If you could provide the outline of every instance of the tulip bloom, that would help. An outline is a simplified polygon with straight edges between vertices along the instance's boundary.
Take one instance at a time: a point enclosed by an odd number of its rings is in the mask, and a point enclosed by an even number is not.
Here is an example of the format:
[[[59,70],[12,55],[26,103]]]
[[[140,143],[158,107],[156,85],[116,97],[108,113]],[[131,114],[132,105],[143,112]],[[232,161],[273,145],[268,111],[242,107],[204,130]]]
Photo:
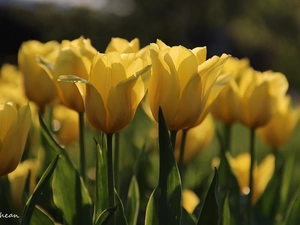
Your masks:
[[[231,74],[231,78],[228,83],[223,89],[215,100],[212,106],[211,111],[214,117],[221,121],[225,124],[232,124],[236,122],[237,118],[235,112],[238,102],[236,102],[237,98],[234,97],[235,94],[234,87],[238,85],[240,78],[245,71],[249,68],[249,59],[242,59],[240,60],[231,56],[225,63],[221,74]]]
[[[45,44],[38,41],[32,40],[23,43],[20,48],[18,54],[18,61],[19,67],[22,72],[24,76],[24,81],[25,93],[29,100],[35,102],[42,110],[45,106],[45,105],[57,98],[57,92],[54,84],[48,74],[47,70],[39,65],[38,60],[39,57],[44,58],[42,59],[49,63],[54,63],[59,51],[59,43],[52,41],[45,43]]]
[[[8,174],[8,177],[10,185],[10,189],[12,196],[11,196],[15,207],[17,208],[19,212],[22,212],[23,208],[23,193],[25,186],[25,184],[28,178],[29,173],[30,171],[30,177],[29,190],[30,194],[32,194],[37,183],[37,175],[38,169],[37,167],[38,161],[34,160],[28,160],[21,162],[13,172]]]
[[[79,128],[78,124],[79,122],[78,113],[68,108],[63,105],[56,105],[53,109],[53,130],[55,133],[55,135],[61,145],[68,145],[72,143],[73,143],[79,139]]]
[[[277,102],[277,107],[276,112],[267,125],[262,127],[257,130],[257,133],[264,143],[273,149],[276,150],[287,142],[299,120],[300,114],[300,109],[293,109],[291,105],[291,100],[290,96],[286,96]]]
[[[57,88],[59,96],[63,104],[69,108],[74,110],[78,112],[84,112],[84,104],[83,100],[84,90],[83,84],[77,83],[77,84],[69,82],[57,82],[57,81],[61,75],[72,75],[87,80],[93,58],[97,51],[91,44],[90,40],[81,37],[72,41],[64,40],[61,45],[61,49],[53,69],[53,78]]]
[[[226,83],[227,76],[219,77],[222,68],[228,57],[225,53],[220,57],[214,56],[206,61],[206,47],[190,50],[182,46],[169,47],[158,39],[157,44],[150,44],[150,54],[152,62],[152,75],[148,90],[149,96],[149,102],[153,116],[158,122],[158,108],[162,108],[167,126],[170,131],[177,131],[182,129],[186,129],[201,123],[206,116],[213,101]]]
[[[288,82],[286,78],[283,74],[270,71],[267,71],[262,73],[249,68],[241,77],[238,85],[233,85],[233,90],[235,94],[232,95],[233,98],[237,98],[233,101],[237,102],[235,109],[236,109],[236,116],[239,122],[252,129],[255,129],[262,126],[266,125],[274,114],[277,102],[282,96],[284,96],[288,88]]]
[[[198,205],[200,202],[200,200],[198,196],[192,191],[188,189],[183,189],[182,192],[182,205],[188,213],[193,214],[193,213],[195,209]]]
[[[255,165],[253,173],[253,192],[251,201],[254,206],[264,191],[273,175],[274,171],[274,166],[275,158],[273,154],[268,154],[259,165]],[[246,153],[243,153],[234,158],[229,155],[228,156],[229,163],[232,169],[232,170],[236,177],[240,187],[241,193],[245,195],[249,194],[250,190],[249,189],[249,181],[250,159],[250,154]]]
[[[1,67],[0,74],[0,102],[13,102],[19,107],[26,104],[28,101],[27,97],[25,95],[22,74],[15,65],[5,64]]]
[[[114,51],[121,53],[136,53],[138,52],[140,47],[139,40],[140,39],[136,38],[130,41],[130,42],[125,39],[121,38],[112,38],[105,51],[105,53],[111,52]]]
[[[202,123],[188,130],[185,143],[184,159],[184,163],[187,163],[194,157],[199,153],[203,151],[211,142],[214,136],[215,132],[215,128],[213,119],[211,115],[209,114],[203,121]],[[175,155],[178,162],[180,151],[180,146],[182,139],[182,131],[178,131],[176,139],[175,150]]]
[[[129,54],[122,54],[115,52],[111,52],[106,54],[97,53],[93,61],[86,90],[86,114],[91,125],[107,134],[112,134],[126,127],[132,120],[137,107],[144,96],[147,89],[150,76],[149,67],[145,65],[142,59],[136,57],[135,53]]]
[[[0,105],[0,144],[1,142],[0,151],[0,177],[5,175],[13,171],[18,165],[24,150],[26,140],[30,126],[31,122],[31,113],[29,105],[24,106],[17,110],[15,106],[8,103]]]

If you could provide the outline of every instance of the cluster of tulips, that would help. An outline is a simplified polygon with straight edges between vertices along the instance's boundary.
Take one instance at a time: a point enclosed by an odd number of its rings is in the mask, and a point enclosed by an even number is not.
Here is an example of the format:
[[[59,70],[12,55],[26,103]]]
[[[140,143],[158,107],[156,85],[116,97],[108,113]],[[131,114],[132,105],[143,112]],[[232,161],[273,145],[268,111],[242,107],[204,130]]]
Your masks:
[[[283,196],[284,170],[286,166],[279,150],[289,139],[299,120],[300,110],[292,108],[291,97],[287,95],[288,81],[282,73],[270,71],[260,72],[252,68],[249,61],[224,54],[207,59],[207,47],[197,47],[191,50],[181,46],[170,47],[160,40],[140,49],[138,38],[128,41],[121,38],[112,38],[104,53],[98,52],[92,45],[90,40],[82,37],[71,41],[65,40],[60,43],[53,41],[43,43],[33,40],[22,43],[18,53],[18,67],[6,64],[1,68],[0,87],[0,201],[0,213],[17,213],[19,218],[1,220],[5,223],[31,225],[48,224],[89,225],[112,224],[182,225],[247,224],[295,224],[299,217],[296,212],[300,207],[299,197]],[[131,142],[128,138],[133,138],[135,127],[130,127],[125,143],[119,143],[119,135],[131,125],[135,119],[138,110],[145,115],[134,122],[149,134],[139,139],[153,142],[139,146],[141,152],[153,152],[153,146],[158,146],[159,166],[156,187],[147,199],[146,207],[140,204],[141,195],[146,195],[139,190],[138,172],[132,173],[129,187],[122,187],[129,191],[126,199],[120,196],[120,172],[119,163],[124,159],[119,155]],[[200,196],[184,187],[186,165],[211,142],[216,133],[220,144],[220,150],[213,178],[210,185],[205,184],[205,196]],[[231,153],[231,127],[238,122],[250,129],[250,146],[245,148],[242,154],[235,156]],[[255,146],[256,133],[272,151],[257,165]],[[72,144],[77,147],[79,164],[75,162],[67,148]],[[97,157],[91,157],[87,146],[95,146]],[[224,130],[215,132],[215,121],[223,124]],[[89,158],[94,158],[95,170],[91,176]],[[145,123],[141,118],[148,119]],[[145,126],[150,123],[154,126]]]

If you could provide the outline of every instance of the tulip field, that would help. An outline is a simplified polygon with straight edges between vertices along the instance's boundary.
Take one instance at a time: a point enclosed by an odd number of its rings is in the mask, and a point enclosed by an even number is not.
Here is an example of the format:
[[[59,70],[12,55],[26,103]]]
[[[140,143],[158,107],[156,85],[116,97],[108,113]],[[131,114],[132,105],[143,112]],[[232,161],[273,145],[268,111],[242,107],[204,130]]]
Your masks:
[[[38,40],[30,40],[22,43],[17,54],[17,65],[5,63],[0,69],[0,225],[295,225],[300,224],[300,178],[297,174],[298,168],[299,128],[300,108],[296,98],[290,94],[288,79],[282,72],[270,70],[259,71],[252,67],[249,58],[238,58],[227,53],[207,57],[207,47],[202,46],[189,49],[182,45],[172,46],[159,39],[141,48],[138,37],[132,40],[116,37],[111,38],[104,52],[100,52],[92,45],[92,39],[81,36],[74,40],[52,41],[44,43]]]

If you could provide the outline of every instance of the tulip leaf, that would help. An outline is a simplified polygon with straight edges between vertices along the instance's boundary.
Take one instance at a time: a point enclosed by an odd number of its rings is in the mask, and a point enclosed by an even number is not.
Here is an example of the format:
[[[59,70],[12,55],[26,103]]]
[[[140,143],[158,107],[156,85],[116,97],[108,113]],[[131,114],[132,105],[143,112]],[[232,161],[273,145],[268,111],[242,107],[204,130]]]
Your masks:
[[[94,221],[109,207],[108,202],[109,197],[108,196],[108,191],[107,160],[107,155],[106,151],[102,149],[99,143],[95,140],[95,142],[97,146],[97,154],[96,175],[96,182],[95,191],[96,191],[95,195],[94,214]]]
[[[183,209],[182,207],[182,213],[181,224],[186,225],[196,225],[196,218],[195,220],[194,215],[189,214],[184,207]]]
[[[237,224],[237,222],[242,220],[241,208],[240,207],[241,204],[240,189],[237,179],[233,173],[227,158],[227,153],[230,149],[229,143],[231,128],[232,127],[225,124],[221,133],[218,129],[216,133],[218,141],[220,145],[220,164],[218,169],[219,175],[219,195],[221,200],[220,204],[223,205],[227,195],[228,195],[228,200],[230,215],[230,219],[231,225]]]
[[[158,186],[156,187],[149,200],[146,211],[146,217],[145,224],[148,225],[164,224],[165,225],[179,225],[181,220],[182,209],[181,204],[181,182],[172,146],[166,124],[163,115],[161,108],[159,110],[159,157],[160,155],[159,164],[159,179]]]
[[[35,205],[36,205],[41,195],[44,188],[48,183],[54,171],[57,166],[59,158],[59,155],[57,155],[57,156],[48,167],[42,176],[37,185],[32,195],[28,200],[25,206],[23,215],[21,223],[23,225],[29,225],[30,223],[31,218],[35,209]]]
[[[292,200],[292,201],[289,207],[286,220],[285,225],[292,225],[299,224],[300,218],[299,214],[300,202],[300,192],[298,191]],[[298,190],[300,190],[299,188]]]
[[[116,215],[116,224],[119,225],[128,225],[127,220],[125,214],[124,206],[121,199],[120,198],[116,190],[115,191],[115,197],[117,206]]]
[[[88,81],[80,77],[73,75],[60,75],[58,78],[58,82],[74,83],[88,83]]]
[[[139,209],[140,199],[139,189],[137,180],[135,176],[133,176],[130,183],[129,188],[127,200],[126,209],[126,213],[127,217],[128,225],[136,225],[138,216]]]
[[[116,207],[106,209],[98,216],[99,217],[95,219],[94,225],[104,225],[108,224],[109,221],[112,217],[117,209],[117,205]]]
[[[47,142],[47,144],[54,152],[59,153],[59,159],[57,163],[56,168],[53,174],[52,183],[53,199],[56,206],[60,209],[66,224],[69,225],[92,224],[91,209],[91,200],[82,180],[81,179],[79,174],[72,163],[66,151],[60,146],[56,142],[53,138],[42,119],[40,115],[41,131],[43,139]]]
[[[217,168],[216,170],[215,168],[215,174],[213,179],[203,203],[202,206],[197,224],[198,225],[207,225],[205,224],[214,225],[218,225],[220,221],[220,215],[218,201],[217,197],[218,181],[219,181]]]
[[[229,201],[229,195],[227,194],[223,203],[222,221],[222,225],[231,225],[230,220],[230,216]]]
[[[53,195],[54,202],[56,206],[60,209],[63,215],[66,224],[71,225],[79,225],[84,224],[88,225],[92,224],[91,205],[91,200],[82,180],[78,172],[74,167],[69,158],[62,155],[60,155],[60,159],[57,166],[56,170],[54,172],[52,181]]]
[[[296,151],[295,151],[291,154],[290,154],[286,161],[283,161],[284,165],[284,169],[281,186],[280,201],[280,210],[278,211],[283,212],[287,207],[287,203],[289,196],[291,184],[293,176],[294,168],[295,170],[295,165],[297,157],[296,155]]]
[[[40,224],[47,225],[55,225],[55,222],[46,214],[41,210],[35,206],[34,211],[31,218],[30,225],[42,225]]]

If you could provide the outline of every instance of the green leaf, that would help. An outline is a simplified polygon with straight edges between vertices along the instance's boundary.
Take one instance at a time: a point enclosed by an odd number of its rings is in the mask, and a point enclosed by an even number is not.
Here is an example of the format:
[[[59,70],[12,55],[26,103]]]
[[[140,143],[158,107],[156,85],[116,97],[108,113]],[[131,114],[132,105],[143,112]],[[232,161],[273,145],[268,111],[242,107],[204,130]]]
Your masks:
[[[196,223],[196,218],[193,217],[195,216],[190,214],[184,209],[186,208],[182,208],[182,213],[181,224],[186,225],[195,225]]]
[[[198,225],[218,225],[220,221],[220,212],[217,197],[218,181],[219,181],[217,168],[216,170],[215,168],[215,174],[204,201],[197,224]]]
[[[35,207],[32,216],[30,223],[30,225],[42,225],[40,224],[47,225],[55,225],[54,221],[45,213],[41,210],[39,208]]]
[[[299,214],[300,204],[300,193],[299,190],[293,199],[288,210],[287,217],[285,225],[292,225],[299,224],[300,218]]]
[[[223,207],[222,218],[223,218],[222,221],[222,225],[231,225],[230,222],[230,216],[229,201],[229,197],[228,197],[229,195],[227,194],[224,201]]]
[[[40,197],[45,186],[46,186],[50,179],[58,163],[59,155],[57,155],[57,156],[48,167],[39,181],[32,195],[28,200],[24,208],[24,211],[21,223],[23,225],[29,225],[33,213],[35,209],[35,205],[36,205]]]
[[[231,225],[237,224],[240,221],[242,221],[241,206],[240,188],[237,179],[233,173],[227,158],[225,154],[220,154],[220,158],[221,160],[218,171],[219,171],[219,194],[221,202],[222,203],[219,204],[224,205],[223,200],[224,202],[227,194],[228,196],[228,201],[230,212],[230,217]]]
[[[78,171],[74,167],[69,158],[61,155],[56,169],[54,172],[52,181],[53,193],[53,197],[55,204],[62,212],[65,222],[69,225],[80,225],[85,224],[87,225],[92,224],[91,205],[91,200],[82,180],[79,175]]]
[[[116,216],[116,223],[114,224],[121,225],[128,225],[123,204],[116,190],[115,191],[115,197],[117,205]]]
[[[169,134],[164,119],[161,109],[159,109],[159,153],[160,157],[159,180],[158,186],[156,187],[149,200],[146,211],[146,216],[145,225],[154,225],[158,224],[163,225],[179,225],[181,220],[181,209],[182,211],[181,202],[181,182],[172,146],[170,140]]]
[[[117,209],[117,205],[116,207],[105,209],[96,219],[94,223],[96,225],[103,225],[108,224],[109,221],[112,217]]]
[[[63,216],[66,224],[71,225],[92,224],[91,209],[91,201],[90,197],[78,172],[75,168],[70,159],[66,151],[62,147],[57,144],[48,130],[40,115],[41,132],[43,138],[47,143],[48,145],[54,152],[59,153],[59,159],[57,163],[56,168],[53,174],[52,183],[53,195],[53,199],[56,206],[60,209]]]
[[[287,203],[290,196],[289,195],[291,192],[291,184],[293,180],[293,176],[295,168],[295,165],[297,157],[296,152],[298,151],[294,151],[293,153],[289,155],[285,162],[283,160],[284,166],[284,170],[282,180],[280,198],[280,207],[279,211],[282,212],[287,208]]]
[[[126,208],[126,213],[127,217],[128,225],[136,225],[138,216],[140,201],[140,197],[138,183],[135,176],[133,176],[130,183],[129,188],[127,201]]]
[[[107,155],[106,151],[102,149],[99,143],[95,140],[95,142],[97,146],[97,154],[96,175],[96,184],[95,191],[96,191],[95,195],[94,216],[94,223],[98,217],[109,207],[108,202],[108,191],[107,162]]]

